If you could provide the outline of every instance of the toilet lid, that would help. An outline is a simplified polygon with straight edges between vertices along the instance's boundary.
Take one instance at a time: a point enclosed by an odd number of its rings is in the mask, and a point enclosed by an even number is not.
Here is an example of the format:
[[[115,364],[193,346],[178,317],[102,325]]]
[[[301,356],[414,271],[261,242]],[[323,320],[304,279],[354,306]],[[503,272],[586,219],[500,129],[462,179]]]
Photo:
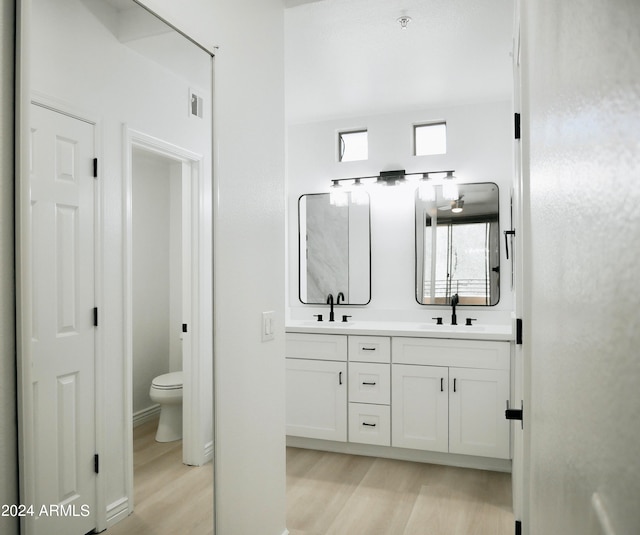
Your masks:
[[[161,375],[153,379],[152,384],[154,387],[162,389],[175,389],[182,388],[183,384],[183,374],[182,370],[177,372],[173,372]]]

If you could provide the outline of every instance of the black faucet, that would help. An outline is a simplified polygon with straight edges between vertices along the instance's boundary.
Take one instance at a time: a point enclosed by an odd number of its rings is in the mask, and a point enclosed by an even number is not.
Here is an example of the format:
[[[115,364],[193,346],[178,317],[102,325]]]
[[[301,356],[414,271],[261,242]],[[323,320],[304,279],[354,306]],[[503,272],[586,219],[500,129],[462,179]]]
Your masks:
[[[334,320],[334,299],[332,294],[329,294],[326,303],[330,305],[330,309],[329,322],[333,322]]]
[[[341,301],[344,302],[345,298],[343,292],[339,292],[336,298],[336,305],[337,305],[341,303]]]
[[[458,305],[459,301],[459,297],[457,293],[451,297],[452,314],[451,325],[457,325],[456,306]]]

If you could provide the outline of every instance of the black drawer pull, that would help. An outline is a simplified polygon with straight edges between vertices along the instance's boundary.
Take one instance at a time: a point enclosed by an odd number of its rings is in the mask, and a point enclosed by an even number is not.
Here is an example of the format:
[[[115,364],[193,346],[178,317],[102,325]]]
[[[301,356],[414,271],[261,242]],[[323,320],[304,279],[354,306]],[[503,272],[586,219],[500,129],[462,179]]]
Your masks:
[[[444,392],[444,378],[441,378],[441,392]]]
[[[375,346],[374,348],[368,347],[362,347],[361,349],[364,351],[374,351],[376,350]]]
[[[453,383],[453,390],[454,392],[458,391],[456,389],[456,380],[457,382],[456,378],[454,378]]]
[[[362,425],[365,426],[372,427],[376,427],[376,424],[366,423],[368,422],[363,422]]]
[[[371,386],[375,386],[376,384],[376,382],[362,382],[363,385]]]
[[[339,372],[339,385],[342,385],[342,372]]]

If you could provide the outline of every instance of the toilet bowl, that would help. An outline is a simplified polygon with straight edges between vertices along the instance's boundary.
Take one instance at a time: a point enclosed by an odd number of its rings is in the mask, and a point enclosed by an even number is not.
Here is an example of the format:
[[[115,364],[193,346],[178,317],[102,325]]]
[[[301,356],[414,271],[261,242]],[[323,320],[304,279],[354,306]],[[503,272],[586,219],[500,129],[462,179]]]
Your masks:
[[[182,409],[183,387],[183,371],[178,371],[161,375],[153,379],[149,394],[151,399],[155,403],[160,404],[160,417],[157,431],[155,439],[159,442],[168,442],[178,440],[182,438]]]

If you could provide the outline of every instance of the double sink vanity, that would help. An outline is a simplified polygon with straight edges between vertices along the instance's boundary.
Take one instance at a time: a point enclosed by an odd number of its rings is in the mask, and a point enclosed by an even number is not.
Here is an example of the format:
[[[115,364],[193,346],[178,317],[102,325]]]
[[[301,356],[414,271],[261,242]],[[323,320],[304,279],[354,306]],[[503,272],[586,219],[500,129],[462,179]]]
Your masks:
[[[350,193],[345,204],[334,204],[330,194],[304,194],[298,200],[298,295],[300,303],[317,309],[299,308],[286,326],[286,429],[288,445],[324,450],[507,471],[511,468],[511,433],[505,410],[512,397],[513,330],[507,303],[497,307],[501,290],[509,292],[500,268],[501,250],[498,185],[491,183],[459,184],[450,180],[451,172],[437,182],[429,172],[411,176],[402,171],[380,174],[387,182],[404,184],[414,179],[414,228],[403,227],[390,235],[378,224],[378,234],[372,237],[370,205],[368,197]],[[371,304],[372,240],[379,267],[389,261],[379,254],[386,249],[384,240],[402,241],[405,251],[414,252],[415,284],[405,279],[392,287],[410,290],[401,296],[390,295],[385,278],[377,284],[378,303]],[[417,323],[393,321],[392,317],[425,318]],[[389,317],[391,321],[368,321],[373,317]],[[392,310],[384,310],[379,303],[393,303]],[[381,204],[387,200],[378,196],[374,199]],[[464,310],[457,318],[456,305]],[[334,316],[334,303],[341,308]]]
[[[289,444],[294,446],[509,471],[511,454],[509,422],[505,418],[505,409],[510,396],[512,325],[441,325],[381,322],[341,322],[291,321],[286,328],[286,355],[287,385],[286,430]]]

